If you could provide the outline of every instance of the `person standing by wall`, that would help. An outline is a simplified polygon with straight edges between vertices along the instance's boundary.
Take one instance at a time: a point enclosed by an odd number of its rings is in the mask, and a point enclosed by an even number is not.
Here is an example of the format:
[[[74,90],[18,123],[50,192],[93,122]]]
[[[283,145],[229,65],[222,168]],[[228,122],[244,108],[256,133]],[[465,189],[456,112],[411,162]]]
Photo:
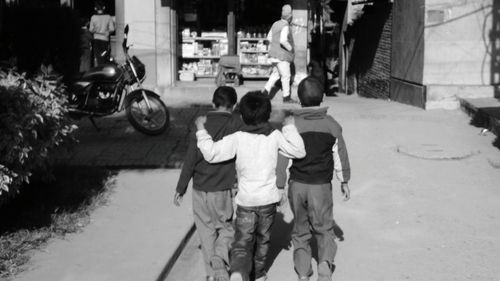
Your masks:
[[[291,98],[290,82],[291,76],[291,65],[294,60],[294,42],[290,26],[292,19],[292,8],[289,4],[282,6],[281,18],[273,24],[268,34],[267,39],[270,44],[269,54],[272,65],[272,72],[264,88],[264,93],[269,94],[277,81],[281,80],[283,95],[283,103],[298,103]]]
[[[93,35],[93,47],[95,62],[98,65],[105,63],[109,60],[110,52],[110,33],[115,32],[115,25],[111,16],[105,13],[106,7],[102,1],[95,1],[95,10],[96,14],[91,17],[89,30]]]
[[[88,18],[81,18],[80,43],[80,53],[81,51],[80,60],[80,66],[79,70],[81,74],[87,71],[91,68],[92,55],[92,33],[88,30],[89,22]]]

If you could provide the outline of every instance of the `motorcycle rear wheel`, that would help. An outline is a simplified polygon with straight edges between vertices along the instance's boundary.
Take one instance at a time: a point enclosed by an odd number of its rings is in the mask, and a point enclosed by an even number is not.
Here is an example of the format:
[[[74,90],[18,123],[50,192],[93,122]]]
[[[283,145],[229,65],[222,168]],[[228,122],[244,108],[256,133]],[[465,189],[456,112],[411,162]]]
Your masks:
[[[164,132],[170,126],[170,116],[167,108],[156,93],[143,89],[139,89],[130,93],[127,98],[126,114],[129,121],[135,129],[147,135],[158,135]],[[146,95],[149,103],[151,107],[150,110],[143,96],[143,91]]]

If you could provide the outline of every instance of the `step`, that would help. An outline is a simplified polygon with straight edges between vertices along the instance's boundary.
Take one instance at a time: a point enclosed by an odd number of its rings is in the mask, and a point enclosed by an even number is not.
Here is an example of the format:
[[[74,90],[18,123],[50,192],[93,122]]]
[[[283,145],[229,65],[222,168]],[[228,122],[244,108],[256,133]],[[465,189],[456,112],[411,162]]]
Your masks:
[[[476,126],[485,128],[493,132],[496,136],[500,136],[500,98],[464,98],[460,100],[460,104],[463,111],[464,111],[472,117],[471,124]]]

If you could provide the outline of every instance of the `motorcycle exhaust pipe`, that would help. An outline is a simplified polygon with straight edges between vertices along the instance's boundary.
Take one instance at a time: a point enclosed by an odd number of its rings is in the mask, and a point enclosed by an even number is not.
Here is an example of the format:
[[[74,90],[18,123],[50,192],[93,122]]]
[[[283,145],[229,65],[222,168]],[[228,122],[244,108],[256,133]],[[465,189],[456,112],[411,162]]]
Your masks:
[[[101,114],[94,112],[79,109],[73,108],[71,108],[67,111],[71,114],[84,115],[100,117],[107,115],[105,114]]]

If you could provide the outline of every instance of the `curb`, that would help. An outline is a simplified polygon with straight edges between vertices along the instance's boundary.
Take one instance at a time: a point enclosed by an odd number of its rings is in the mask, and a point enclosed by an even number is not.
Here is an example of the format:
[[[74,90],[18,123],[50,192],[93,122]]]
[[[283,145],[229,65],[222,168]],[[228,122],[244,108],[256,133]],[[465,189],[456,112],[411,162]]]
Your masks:
[[[471,123],[474,126],[486,128],[498,137],[500,137],[500,121],[494,117],[490,115],[479,107],[476,106],[471,102],[465,99],[460,99],[460,106],[462,110],[472,118]]]
[[[181,239],[180,243],[172,255],[169,259],[164,267],[155,281],[165,281],[169,274],[179,257],[182,252],[193,235],[196,229],[195,225],[193,223],[184,237]]]

